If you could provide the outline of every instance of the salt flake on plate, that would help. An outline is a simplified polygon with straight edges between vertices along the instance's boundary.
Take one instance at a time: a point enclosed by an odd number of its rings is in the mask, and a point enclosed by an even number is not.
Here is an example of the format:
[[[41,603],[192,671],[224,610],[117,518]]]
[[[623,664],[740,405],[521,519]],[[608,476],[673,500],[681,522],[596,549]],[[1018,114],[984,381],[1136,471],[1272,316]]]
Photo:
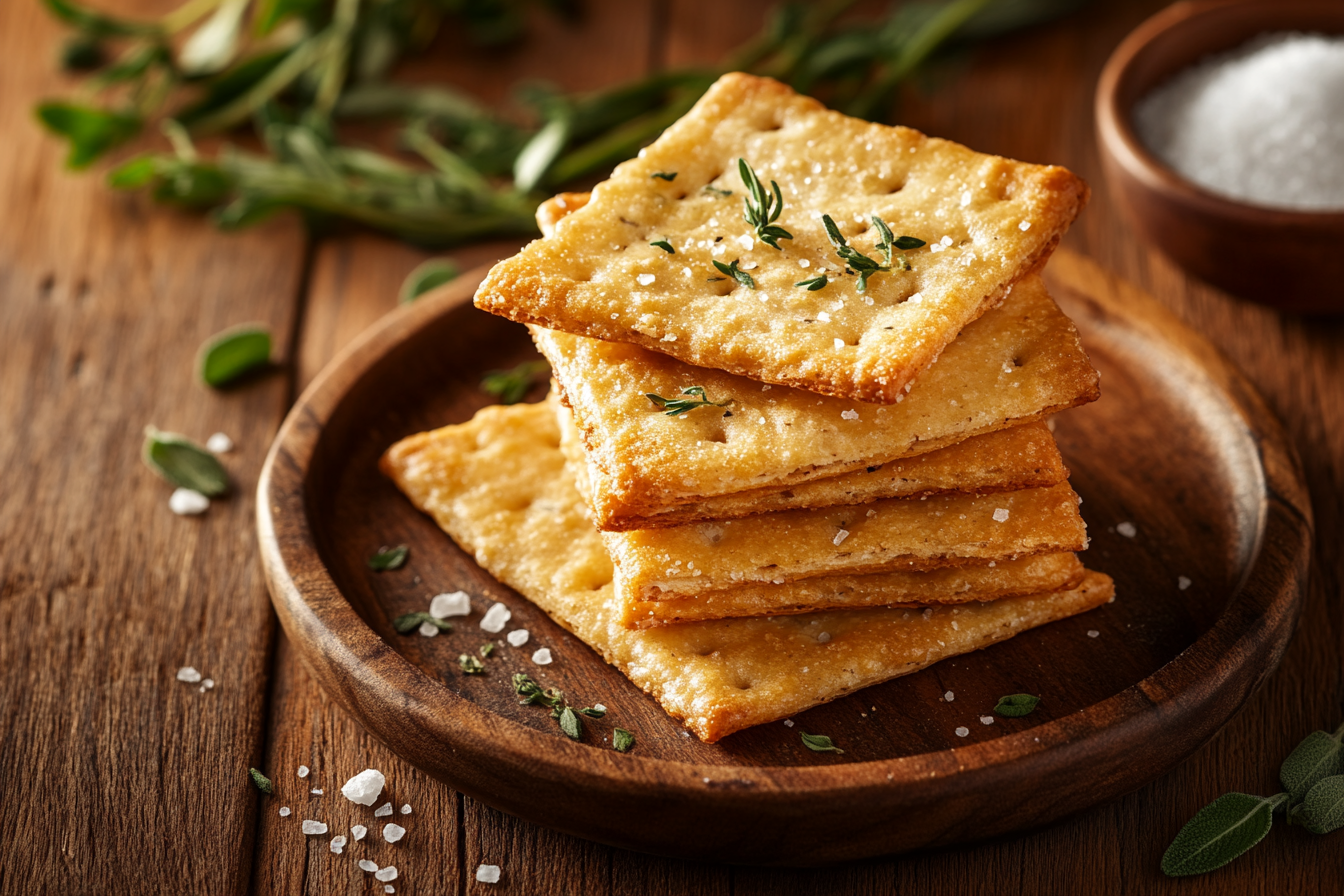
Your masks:
[[[552,653],[549,648],[540,648],[532,654],[532,661],[538,665],[550,665],[553,661]]]
[[[478,625],[482,630],[492,633],[500,633],[511,618],[511,612],[507,606],[500,602],[496,602],[486,612]]]
[[[355,841],[361,840],[364,838],[367,832],[367,828],[362,825],[354,825],[350,830]]]
[[[529,630],[525,629],[518,629],[508,633],[506,639],[509,644],[514,647],[520,647],[526,644],[530,636]]]
[[[1117,533],[1127,538],[1134,538],[1137,534],[1137,529],[1133,523],[1128,521],[1117,524],[1116,529]]]
[[[385,817],[393,814],[393,808],[391,802],[389,801],[380,806],[374,813],[375,817]]]
[[[406,832],[405,828],[394,823],[390,823],[384,826],[383,833],[384,839],[390,843],[394,843],[403,838]]]
[[[176,680],[189,683],[199,683],[202,679],[201,673],[193,667],[187,666],[179,669],[176,674]]]
[[[379,866],[375,863],[367,859],[363,859],[358,862],[358,867],[367,872],[375,872],[379,870]]]
[[[324,823],[313,820],[304,820],[302,824],[302,832],[307,835],[318,835],[325,834],[329,827]]]
[[[471,611],[470,598],[468,594],[462,591],[438,594],[432,598],[429,611],[430,615],[437,619],[469,615]]]
[[[500,879],[501,870],[499,865],[481,864],[476,871],[476,881],[486,883],[497,883]]]

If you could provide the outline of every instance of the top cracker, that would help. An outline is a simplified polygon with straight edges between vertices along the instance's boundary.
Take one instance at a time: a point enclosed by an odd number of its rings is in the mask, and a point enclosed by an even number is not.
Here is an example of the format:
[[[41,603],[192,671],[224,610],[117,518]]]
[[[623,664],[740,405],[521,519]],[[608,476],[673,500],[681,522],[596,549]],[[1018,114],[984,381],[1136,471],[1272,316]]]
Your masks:
[[[720,79],[689,112],[635,159],[622,164],[595,190],[589,204],[559,221],[554,234],[495,266],[476,294],[477,307],[512,319],[604,340],[639,344],[698,366],[716,368],[755,379],[868,402],[891,403],[963,328],[1001,300],[1008,286],[1044,263],[1088,197],[1085,183],[1063,168],[1031,165],[984,154],[904,128],[873,124],[841,115],[773,80],[732,73]],[[755,169],[773,203],[770,181],[777,181],[783,210],[773,225],[790,233],[773,248],[745,218],[750,192],[739,173],[739,158]],[[897,237],[912,236],[926,245],[912,249],[893,248],[890,269],[872,274],[859,292],[861,261],[843,261],[824,227],[823,215],[831,216],[848,245],[879,264],[884,263],[879,217]],[[816,290],[795,284],[821,276],[828,282]],[[734,266],[741,276],[725,275],[713,262]]]

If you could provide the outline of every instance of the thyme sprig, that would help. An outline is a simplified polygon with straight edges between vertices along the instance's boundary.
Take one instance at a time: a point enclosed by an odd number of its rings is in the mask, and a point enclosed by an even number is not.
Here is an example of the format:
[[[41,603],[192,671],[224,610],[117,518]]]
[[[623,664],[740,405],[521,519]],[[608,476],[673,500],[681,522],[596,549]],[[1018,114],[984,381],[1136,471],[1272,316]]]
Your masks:
[[[765,189],[752,167],[742,158],[738,158],[739,173],[749,193],[744,199],[744,220],[753,228],[759,240],[779,251],[778,239],[793,239],[792,234],[780,226],[773,223],[779,218],[783,207],[782,194],[776,181],[770,181],[773,194]],[[754,282],[749,285],[754,289]]]
[[[645,397],[666,414],[673,417],[682,415],[692,410],[703,407],[726,407],[732,403],[733,399],[716,402],[708,399],[705,388],[701,386],[689,386],[681,390],[682,396],[695,396],[691,398],[665,398],[654,393],[645,393]]]
[[[879,247],[883,253],[884,261],[879,262],[849,245],[830,215],[823,215],[823,223],[829,240],[835,248],[837,254],[851,272],[858,274],[857,290],[865,293],[869,277],[880,272],[888,272],[894,269],[909,271],[912,267],[903,253],[893,258],[893,248],[904,250],[925,246],[925,241],[909,236],[895,237],[889,227],[876,215],[870,219],[880,235]]]
[[[551,718],[557,721],[563,733],[575,741],[581,740],[583,732],[582,716],[598,719],[605,717],[606,711],[604,706],[587,707],[576,710],[568,704],[562,691],[555,688],[543,688],[529,676],[524,673],[515,673],[512,678],[512,684],[515,691],[520,697],[519,704],[524,705],[540,705],[551,709]]]
[[[714,267],[723,274],[735,280],[750,289],[756,289],[756,283],[753,277],[749,274],[739,269],[740,260],[735,260],[730,264],[725,264],[717,260],[713,260]]]

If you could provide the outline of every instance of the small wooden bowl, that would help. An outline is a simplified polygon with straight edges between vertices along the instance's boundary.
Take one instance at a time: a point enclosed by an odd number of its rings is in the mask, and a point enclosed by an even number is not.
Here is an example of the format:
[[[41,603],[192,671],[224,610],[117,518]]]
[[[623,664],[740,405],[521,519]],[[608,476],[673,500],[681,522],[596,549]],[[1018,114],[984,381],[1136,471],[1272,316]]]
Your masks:
[[[1190,272],[1236,295],[1289,311],[1312,313],[1344,313],[1344,213],[1302,212],[1259,207],[1220,197],[1190,182],[1158,160],[1140,141],[1130,122],[1134,103],[1178,72],[1210,54],[1232,49],[1265,31],[1303,31],[1344,34],[1344,2],[1337,0],[1203,0],[1174,4],[1143,23],[1122,42],[1108,60],[1097,86],[1095,109],[1103,166],[1109,187],[1136,225],[1157,247]]]

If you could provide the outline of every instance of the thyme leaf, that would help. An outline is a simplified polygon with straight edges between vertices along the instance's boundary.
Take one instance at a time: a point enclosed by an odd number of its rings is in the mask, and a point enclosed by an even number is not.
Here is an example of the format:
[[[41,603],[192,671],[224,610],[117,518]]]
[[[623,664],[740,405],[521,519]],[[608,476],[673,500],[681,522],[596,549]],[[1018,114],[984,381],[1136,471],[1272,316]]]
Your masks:
[[[366,561],[370,569],[379,572],[398,569],[403,566],[409,554],[409,547],[404,544],[391,548],[383,547]]]
[[[779,218],[783,208],[782,194],[776,181],[770,181],[773,194],[765,189],[755,172],[743,157],[738,159],[739,172],[749,195],[744,198],[745,211],[744,219],[754,230],[759,239],[777,250],[782,249],[778,244],[778,239],[793,239],[792,234],[780,226],[773,223]]]
[[[650,177],[655,178],[670,182],[676,179],[678,172],[655,172]]]
[[[814,735],[799,731],[804,745],[810,750],[817,752],[828,752],[843,753],[844,751],[835,745],[829,736],[823,735]]]
[[[679,416],[700,407],[727,407],[734,399],[729,399],[719,402],[715,402],[708,399],[704,387],[700,386],[683,387],[681,394],[685,396],[697,396],[693,398],[665,398],[654,393],[645,393],[645,397],[664,412],[668,416]]]
[[[910,249],[925,245],[925,241],[909,236],[895,237],[890,229],[881,218],[873,215],[871,220],[879,235],[879,246],[885,261],[879,262],[849,245],[830,215],[823,215],[823,223],[828,237],[840,259],[859,276],[857,288],[858,292],[866,292],[869,277],[880,272],[888,272],[894,269],[907,271],[911,269],[908,259],[902,254],[893,257],[893,248]]]
[[[578,714],[571,707],[565,707],[561,712],[558,720],[561,731],[571,739],[577,741],[581,739],[583,732],[583,724]]]
[[[676,250],[666,238],[665,238],[654,241],[650,241],[650,245],[654,247],[660,248],[670,254],[676,254]]]
[[[1040,698],[1030,694],[1014,694],[1001,697],[993,711],[1002,717],[1015,718],[1027,715],[1036,709],[1040,702]]]
[[[624,728],[617,727],[613,731],[613,746],[615,750],[622,753],[627,752],[635,746],[635,738],[633,734]]]
[[[756,289],[756,284],[751,275],[737,268],[740,260],[733,261],[730,265],[726,265],[717,260],[713,260],[713,264],[718,271],[734,279],[741,284],[751,289]]]
[[[523,362],[509,370],[496,370],[488,372],[482,379],[480,385],[481,390],[494,397],[499,399],[502,404],[509,405],[515,404],[523,400],[532,386],[550,374],[550,366],[545,360]]]
[[[413,612],[400,615],[393,620],[393,627],[399,634],[407,634],[418,629],[423,624],[427,622],[438,628],[440,632],[449,633],[453,631],[452,625],[448,621],[437,618],[426,612]]]
[[[470,675],[483,674],[486,669],[479,659],[470,654],[461,654],[458,659],[459,665],[463,672]]]
[[[274,790],[272,781],[256,768],[249,768],[249,774],[251,781],[256,788],[263,793],[269,795],[273,794]]]
[[[809,291],[817,291],[825,287],[829,281],[825,274],[820,274],[815,277],[796,282],[793,286],[805,288]]]

